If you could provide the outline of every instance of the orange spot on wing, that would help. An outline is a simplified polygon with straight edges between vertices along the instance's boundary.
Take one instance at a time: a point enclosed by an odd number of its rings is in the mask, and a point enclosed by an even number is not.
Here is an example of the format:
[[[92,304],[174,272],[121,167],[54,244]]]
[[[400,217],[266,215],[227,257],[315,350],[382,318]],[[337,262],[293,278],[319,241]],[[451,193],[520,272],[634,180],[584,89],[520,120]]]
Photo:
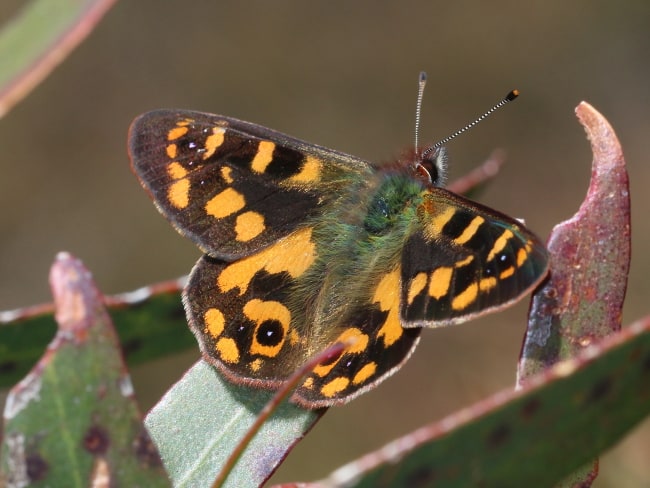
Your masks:
[[[377,337],[382,337],[386,348],[397,341],[403,335],[403,330],[399,316],[400,275],[401,271],[398,268],[382,277],[376,289],[373,298],[373,302],[378,303],[380,310],[389,312],[386,319],[377,333]]]
[[[465,266],[469,264],[474,260],[474,256],[472,255],[468,255],[466,258],[456,262],[454,266],[457,268],[459,268]]]
[[[449,267],[439,267],[432,272],[431,274],[428,294],[437,300],[448,294],[453,272],[453,268]]]
[[[175,144],[169,144],[166,148],[166,152],[168,157],[171,159],[175,159],[177,155],[177,145]]]
[[[300,172],[288,179],[293,182],[304,183],[316,182],[319,181],[320,177],[322,161],[312,156],[308,156],[305,161]]]
[[[344,390],[349,385],[350,381],[348,378],[342,377],[337,377],[326,384],[321,388],[321,392],[325,397],[330,398]]]
[[[204,146],[205,151],[203,155],[203,159],[205,160],[212,156],[215,152],[223,143],[225,136],[225,129],[222,127],[213,127],[212,132],[206,139]]]
[[[471,283],[465,290],[454,297],[451,304],[453,310],[463,310],[476,300],[478,293],[479,288],[477,283]]]
[[[479,288],[481,292],[487,292],[489,291],[497,285],[497,279],[493,277],[488,277],[490,278],[484,278],[480,280],[479,284]]]
[[[226,217],[244,208],[245,204],[245,197],[232,188],[227,188],[216,195],[205,204],[205,209],[208,214],[218,219]]]
[[[240,242],[248,242],[264,232],[266,228],[264,224],[264,217],[258,213],[253,211],[249,211],[237,216],[235,226],[236,240]]]
[[[349,341],[350,345],[345,349],[345,353],[357,354],[366,350],[368,345],[369,340],[368,335],[364,334],[359,328],[348,328],[340,334],[338,338],[333,342],[341,342],[345,343]]]
[[[407,304],[411,305],[415,297],[420,294],[425,287],[428,280],[428,276],[425,272],[420,272],[412,279],[409,286],[409,290],[407,298]]]
[[[489,262],[493,260],[499,252],[503,250],[507,244],[508,241],[514,237],[514,234],[509,229],[505,229],[501,235],[497,239],[494,244],[488,255],[487,260]]]
[[[169,203],[174,207],[178,209],[183,209],[187,207],[189,203],[189,196],[190,184],[189,180],[185,179],[181,179],[176,181],[170,185],[167,196]]]
[[[235,341],[231,338],[220,338],[215,347],[220,357],[224,362],[231,363],[237,363],[239,360],[239,350]]]
[[[514,266],[510,266],[504,270],[499,274],[499,279],[503,279],[502,280],[512,276],[515,272],[515,270]]]
[[[461,235],[454,239],[454,242],[459,245],[462,245],[469,241],[476,233],[485,220],[481,216],[476,216],[464,230]]]
[[[528,258],[528,253],[526,249],[524,248],[520,248],[517,254],[517,267],[521,267],[526,261]]]
[[[447,223],[449,222],[456,212],[454,208],[450,206],[446,206],[441,212],[437,212],[431,219],[428,224],[426,228],[427,234],[430,239],[434,239],[439,237],[442,233],[442,230]]]
[[[374,362],[370,362],[362,367],[355,375],[352,381],[353,384],[357,385],[363,383],[368,379],[373,376],[376,371],[377,364]]]
[[[167,167],[167,172],[171,179],[178,180],[187,177],[188,171],[178,162],[171,162]]]
[[[181,137],[187,133],[189,129],[185,126],[181,126],[183,127],[176,127],[168,131],[167,137],[168,141],[172,141],[177,139]]]
[[[234,288],[238,288],[241,296],[247,291],[251,280],[255,274],[263,269],[272,274],[286,272],[293,278],[300,276],[312,265],[316,257],[316,250],[315,245],[311,240],[312,228],[304,228],[293,233],[278,242],[274,245],[254,255],[239,260],[227,266],[220,274],[217,280],[220,290],[224,293]]]
[[[251,163],[252,170],[258,173],[264,173],[268,165],[273,159],[273,152],[275,149],[275,144],[270,141],[260,141],[257,152]]]
[[[232,184],[234,180],[233,179],[231,173],[232,173],[232,169],[231,168],[227,166],[223,166],[220,171],[222,177],[227,184]]]
[[[205,328],[207,334],[215,338],[219,337],[222,334],[225,327],[225,318],[223,314],[219,309],[215,308],[210,308],[205,312],[204,317]]]

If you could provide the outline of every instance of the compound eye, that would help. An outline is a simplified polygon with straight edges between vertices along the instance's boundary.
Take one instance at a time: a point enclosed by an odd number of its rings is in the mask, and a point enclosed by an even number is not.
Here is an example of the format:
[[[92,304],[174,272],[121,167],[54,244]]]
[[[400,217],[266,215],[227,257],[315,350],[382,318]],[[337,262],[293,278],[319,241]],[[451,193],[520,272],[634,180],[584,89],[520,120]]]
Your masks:
[[[429,182],[434,184],[438,181],[439,177],[439,170],[436,159],[425,158],[420,161],[418,168],[419,173],[426,173]]]
[[[437,148],[432,148],[423,152],[418,161],[415,168],[418,177],[424,181],[427,184],[437,187],[444,186],[446,178],[446,169],[447,155],[446,151],[443,147]]]

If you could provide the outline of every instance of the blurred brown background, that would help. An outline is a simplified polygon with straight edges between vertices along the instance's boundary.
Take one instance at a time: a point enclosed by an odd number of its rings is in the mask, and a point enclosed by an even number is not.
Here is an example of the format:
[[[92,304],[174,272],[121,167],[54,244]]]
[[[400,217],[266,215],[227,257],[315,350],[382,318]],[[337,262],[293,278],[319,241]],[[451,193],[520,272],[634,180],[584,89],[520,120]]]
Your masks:
[[[633,207],[633,258],[624,323],[650,312],[647,299],[650,240],[648,219],[650,168],[644,155],[650,153],[650,67],[650,5],[647,1],[453,2],[400,1],[250,2],[166,2],[142,0],[118,2],[93,34],[40,86],[0,122],[1,174],[0,185],[0,310],[49,301],[47,271],[56,251],[68,250],[84,261],[105,293],[120,292],[187,273],[199,254],[193,244],[177,235],[153,206],[130,171],[125,147],[128,124],[140,112],[162,107],[189,108],[225,114],[262,124],[298,137],[372,160],[388,159],[412,143],[417,73],[425,69],[430,77],[424,103],[421,139],[433,142],[465,124],[516,86],[523,94],[519,100],[450,145],[452,179],[470,170],[497,147],[507,150],[507,165],[481,198],[482,202],[525,221],[545,238],[554,224],[574,214],[584,195],[590,174],[591,153],[572,109],[582,100],[589,101],[609,119],[621,139],[629,166]],[[526,304],[509,311],[454,328],[425,332],[420,348],[405,367],[381,387],[342,408],[333,408],[291,455],[275,479],[280,481],[317,479],[347,460],[514,383],[515,364],[524,330]],[[646,422],[602,460],[598,488],[650,486],[650,422]],[[195,351],[133,371],[142,405],[148,409],[199,355]],[[11,0],[0,5],[0,20],[6,21],[23,3]]]

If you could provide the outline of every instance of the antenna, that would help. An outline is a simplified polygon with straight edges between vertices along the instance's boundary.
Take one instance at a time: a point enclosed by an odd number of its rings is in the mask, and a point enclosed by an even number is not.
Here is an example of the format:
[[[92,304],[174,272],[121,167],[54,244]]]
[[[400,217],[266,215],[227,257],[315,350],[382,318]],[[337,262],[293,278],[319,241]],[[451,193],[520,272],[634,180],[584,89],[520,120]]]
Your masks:
[[[426,149],[421,156],[422,159],[428,154],[437,148],[448,142],[476,125],[501,107],[510,102],[519,96],[519,91],[515,89],[510,92],[500,101],[468,125],[439,141]]]
[[[421,111],[422,102],[424,90],[426,83],[427,77],[426,72],[422,71],[419,75],[418,82],[418,93],[416,105],[415,126],[415,152],[417,155],[418,149],[418,142]]]

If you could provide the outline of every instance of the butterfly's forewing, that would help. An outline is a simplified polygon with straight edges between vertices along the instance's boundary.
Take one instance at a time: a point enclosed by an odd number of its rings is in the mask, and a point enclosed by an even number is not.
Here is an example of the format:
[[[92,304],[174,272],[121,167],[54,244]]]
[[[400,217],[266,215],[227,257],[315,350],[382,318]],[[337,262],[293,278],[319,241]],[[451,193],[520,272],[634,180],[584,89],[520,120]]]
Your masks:
[[[256,252],[291,232],[308,217],[317,215],[329,195],[344,182],[346,173],[368,171],[368,166],[360,160],[294,139],[278,132],[231,118],[198,112],[177,110],[161,110],[143,114],[133,122],[129,134],[129,150],[133,170],[160,210],[179,232],[189,237],[205,252],[214,257],[231,260]]]
[[[402,307],[401,314],[405,327],[432,327],[462,322],[482,314],[500,309],[519,299],[537,285],[546,274],[548,265],[547,252],[542,242],[519,222],[493,210],[465,199],[443,189],[436,188],[428,191],[424,196],[416,229],[406,240],[402,257]]]

